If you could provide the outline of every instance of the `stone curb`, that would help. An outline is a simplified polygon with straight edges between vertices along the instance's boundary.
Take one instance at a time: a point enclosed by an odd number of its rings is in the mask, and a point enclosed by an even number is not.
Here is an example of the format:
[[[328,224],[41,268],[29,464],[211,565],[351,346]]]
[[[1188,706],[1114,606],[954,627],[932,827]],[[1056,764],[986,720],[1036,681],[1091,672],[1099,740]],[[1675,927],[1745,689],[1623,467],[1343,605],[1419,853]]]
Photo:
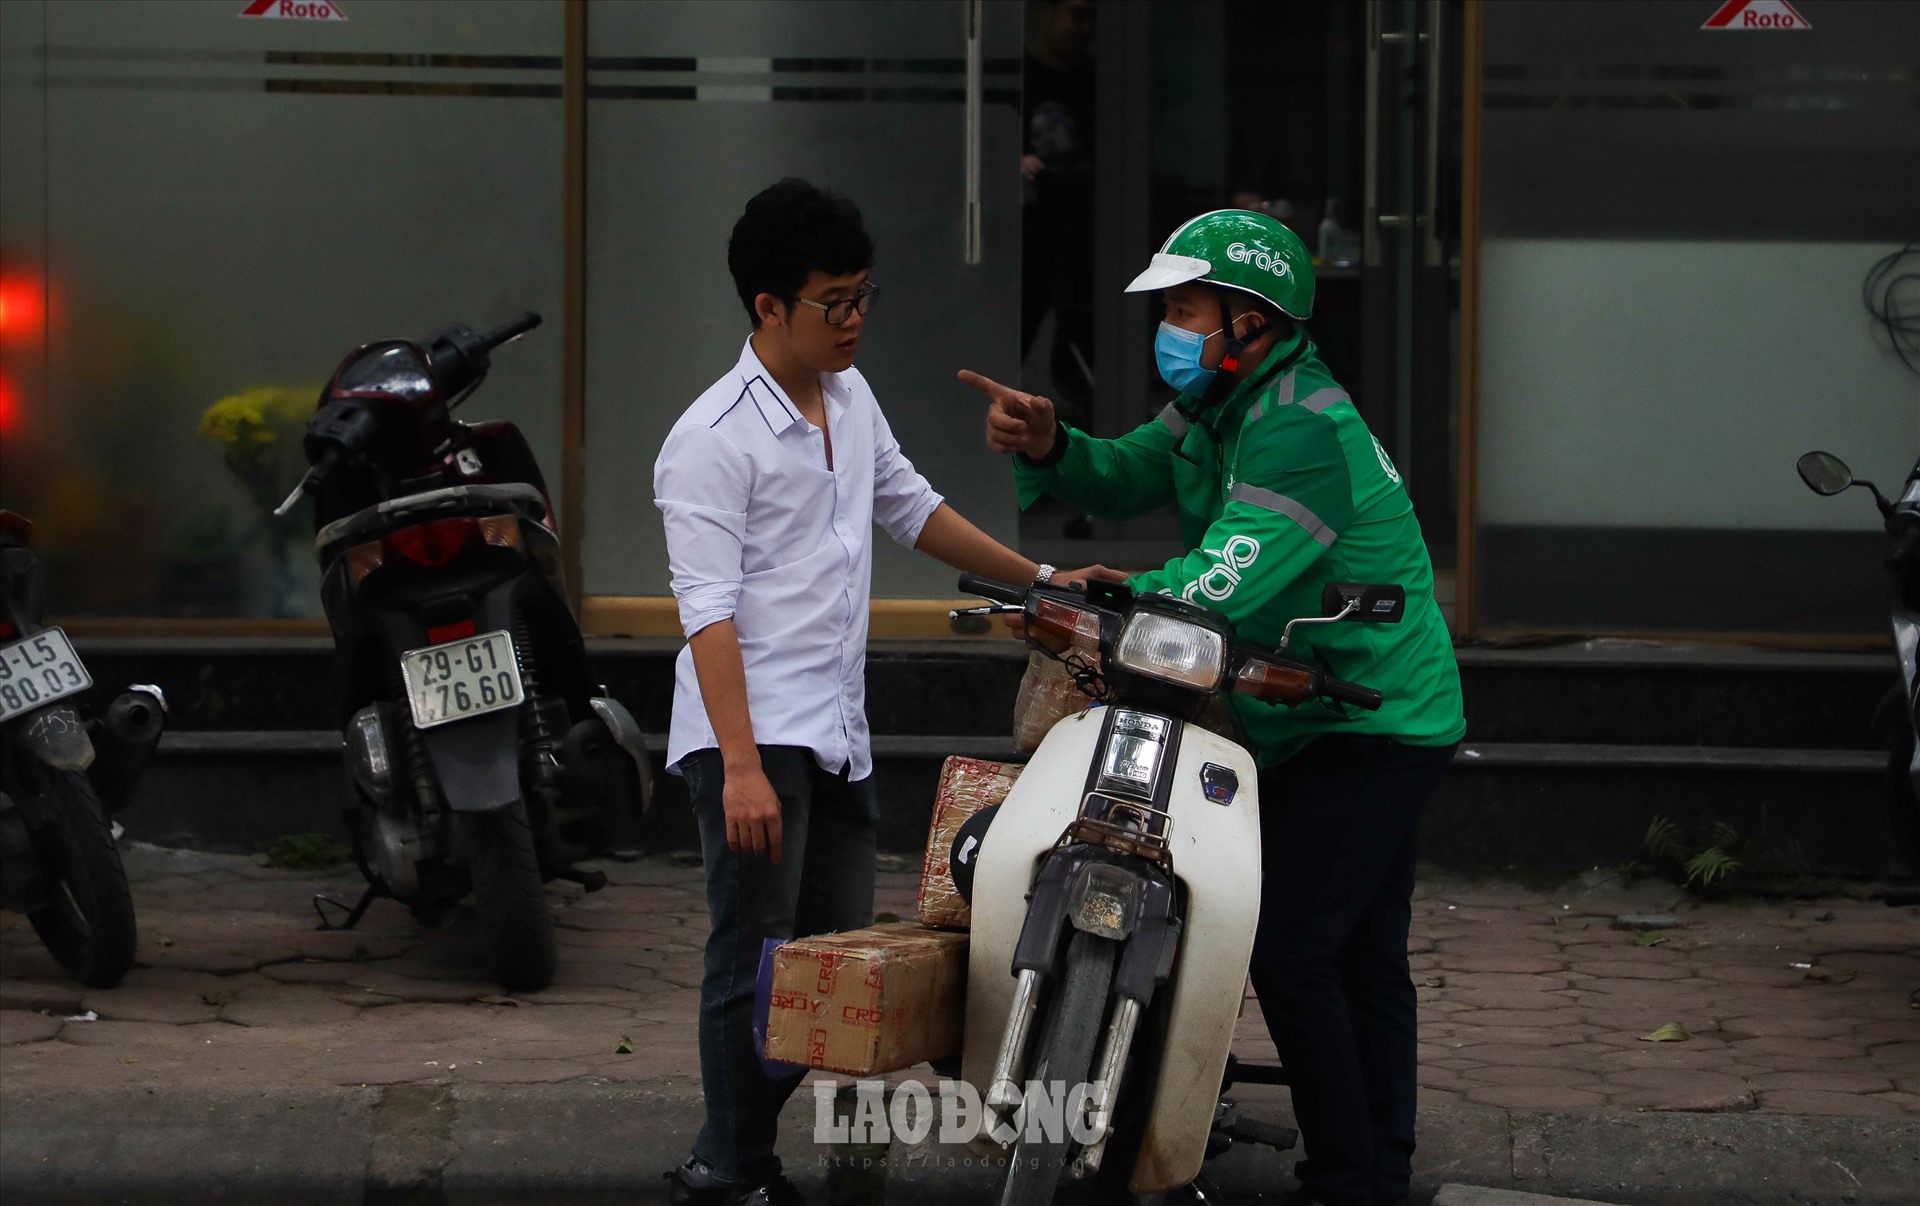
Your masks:
[[[0,1176],[10,1203],[283,1202],[325,1203],[664,1202],[663,1171],[683,1159],[701,1120],[697,1087],[681,1082],[652,1087],[476,1085],[322,1089],[292,1088],[165,1092],[119,1089],[0,1092]],[[1911,1202],[1920,1178],[1920,1119],[1859,1119],[1784,1115],[1509,1111],[1475,1106],[1422,1111],[1415,1202],[1428,1202],[1444,1181],[1454,1202],[1471,1202],[1474,1186],[1616,1203],[1885,1206]],[[885,1201],[921,1206],[970,1206],[991,1201],[998,1172],[966,1148],[928,1144],[890,1152]],[[1238,1148],[1207,1167],[1226,1200],[1263,1200],[1286,1184],[1292,1158],[1256,1148]],[[781,1145],[790,1176],[813,1203],[826,1202],[827,1158],[850,1153],[836,1148],[810,1161],[812,1110],[804,1090],[783,1117]]]

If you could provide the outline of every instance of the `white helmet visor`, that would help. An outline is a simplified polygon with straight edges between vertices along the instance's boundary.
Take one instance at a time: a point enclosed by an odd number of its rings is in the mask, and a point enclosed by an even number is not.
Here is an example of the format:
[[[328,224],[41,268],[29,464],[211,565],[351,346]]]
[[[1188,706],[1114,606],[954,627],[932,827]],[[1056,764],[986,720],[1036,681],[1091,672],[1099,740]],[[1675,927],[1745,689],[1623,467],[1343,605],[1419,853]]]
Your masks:
[[[1129,293],[1160,290],[1203,278],[1211,271],[1211,263],[1204,259],[1162,252],[1154,254],[1147,269],[1137,276],[1124,290]]]

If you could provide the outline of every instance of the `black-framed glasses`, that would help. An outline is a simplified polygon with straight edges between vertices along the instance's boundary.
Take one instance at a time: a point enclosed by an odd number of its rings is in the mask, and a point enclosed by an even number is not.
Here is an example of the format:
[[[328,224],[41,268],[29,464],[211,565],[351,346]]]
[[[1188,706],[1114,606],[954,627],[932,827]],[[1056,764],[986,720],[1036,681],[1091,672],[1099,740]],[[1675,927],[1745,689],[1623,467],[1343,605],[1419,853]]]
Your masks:
[[[843,325],[855,311],[864,316],[870,311],[878,286],[869,281],[854,297],[840,299],[829,303],[825,303],[797,296],[796,301],[821,310],[827,324],[835,326]]]

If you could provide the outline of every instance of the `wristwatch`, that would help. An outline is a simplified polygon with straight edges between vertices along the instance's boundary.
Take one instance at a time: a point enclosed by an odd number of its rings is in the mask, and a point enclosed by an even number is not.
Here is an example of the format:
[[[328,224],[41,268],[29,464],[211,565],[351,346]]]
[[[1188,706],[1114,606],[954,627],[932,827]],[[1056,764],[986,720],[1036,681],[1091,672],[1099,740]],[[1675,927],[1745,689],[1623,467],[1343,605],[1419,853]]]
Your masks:
[[[1052,577],[1055,572],[1055,567],[1050,564],[1041,563],[1033,581],[1033,585],[1042,585],[1050,583]]]

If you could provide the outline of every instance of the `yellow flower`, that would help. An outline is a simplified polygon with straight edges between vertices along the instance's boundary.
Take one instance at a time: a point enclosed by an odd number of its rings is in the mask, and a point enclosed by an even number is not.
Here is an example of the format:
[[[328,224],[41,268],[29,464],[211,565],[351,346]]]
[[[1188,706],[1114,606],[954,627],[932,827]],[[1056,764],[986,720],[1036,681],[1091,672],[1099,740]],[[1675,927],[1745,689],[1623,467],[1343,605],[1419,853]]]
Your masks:
[[[199,432],[202,437],[238,448],[260,447],[275,442],[276,428],[290,426],[304,417],[319,390],[313,388],[268,386],[252,388],[216,401],[200,417]]]

